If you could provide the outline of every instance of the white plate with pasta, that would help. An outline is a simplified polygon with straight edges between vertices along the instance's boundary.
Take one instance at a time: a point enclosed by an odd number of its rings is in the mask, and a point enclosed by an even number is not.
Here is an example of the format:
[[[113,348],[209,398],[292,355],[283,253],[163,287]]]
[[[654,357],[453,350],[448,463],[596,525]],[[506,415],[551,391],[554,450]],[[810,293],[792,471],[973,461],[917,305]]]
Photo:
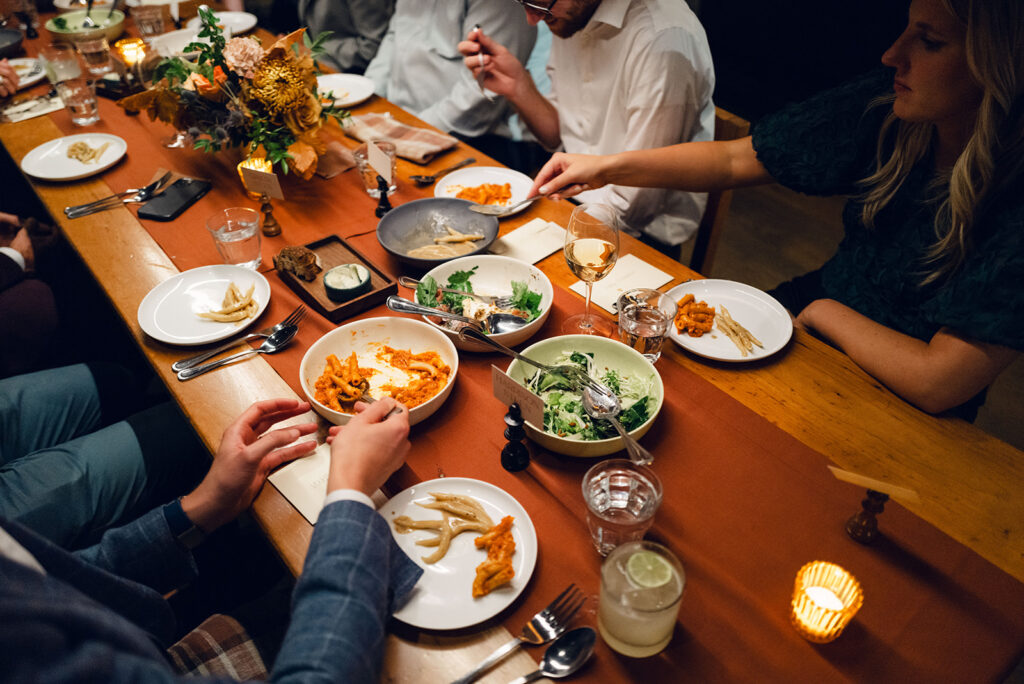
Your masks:
[[[481,167],[473,166],[450,173],[442,177],[435,186],[434,197],[458,197],[460,193],[466,192],[473,193],[461,198],[471,201],[488,200],[483,203],[501,206],[512,206],[525,200],[533,181],[529,176],[514,170],[501,167]],[[508,184],[508,197],[504,198],[502,187]],[[523,208],[513,213],[517,214],[527,208]]]
[[[204,344],[221,340],[236,334],[258,319],[268,305],[270,297],[270,285],[262,274],[247,268],[231,265],[211,265],[197,268],[177,274],[154,287],[140,303],[137,316],[140,326],[145,333],[157,340],[170,344],[187,346]],[[243,310],[247,316],[238,320],[219,320],[201,315],[224,311],[227,293],[232,282],[244,296],[251,291],[252,306],[246,306]],[[229,314],[220,318],[235,318]]]
[[[21,162],[21,168],[27,174],[40,179],[55,181],[66,181],[82,179],[104,171],[119,161],[127,152],[127,142],[118,136],[104,133],[83,133],[54,139],[40,145],[28,152]]]
[[[516,599],[530,580],[536,563],[538,545],[534,526],[525,509],[509,494],[494,485],[470,478],[448,477],[424,482],[404,490],[389,500],[379,511],[391,527],[394,538],[405,553],[423,569],[424,573],[405,604],[393,615],[404,623],[423,629],[447,630],[465,628],[487,620],[502,611]],[[436,550],[417,545],[417,541],[434,537],[434,532],[418,530],[402,533],[396,531],[394,521],[396,517],[405,515],[417,520],[441,520],[441,512],[417,504],[433,502],[432,491],[473,497],[496,524],[507,514],[514,518],[511,531],[516,548],[511,560],[515,574],[510,583],[495,589],[481,598],[473,598],[472,591],[477,566],[486,560],[487,553],[474,545],[477,532],[466,532],[454,537],[446,554],[432,565],[422,559]]]
[[[676,325],[670,326],[669,335],[673,341],[694,354],[710,359],[729,362],[748,362],[771,356],[786,346],[792,335],[792,320],[786,309],[770,295],[749,285],[733,281],[716,279],[686,281],[665,293],[678,303],[686,294],[693,294],[697,301],[703,301],[717,310],[713,329],[697,338],[679,330]],[[738,345],[719,328],[719,319],[723,305],[736,323],[745,328],[761,345],[753,344],[745,356]]]

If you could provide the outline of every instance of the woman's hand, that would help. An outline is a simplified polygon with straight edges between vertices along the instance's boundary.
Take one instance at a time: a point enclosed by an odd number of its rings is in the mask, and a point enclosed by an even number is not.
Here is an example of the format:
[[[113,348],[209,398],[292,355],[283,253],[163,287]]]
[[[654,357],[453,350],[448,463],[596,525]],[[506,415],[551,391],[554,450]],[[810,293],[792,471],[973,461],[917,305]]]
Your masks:
[[[537,195],[547,195],[556,200],[574,196],[584,191],[599,188],[607,184],[605,173],[609,165],[610,155],[600,156],[578,154],[556,153],[541,169],[526,197]]]
[[[308,402],[282,398],[257,402],[250,407],[226,429],[210,470],[196,489],[182,499],[182,508],[193,523],[207,533],[232,520],[250,506],[264,484],[270,472],[280,465],[310,453],[316,446],[315,439],[294,444],[300,437],[316,432],[316,423],[309,423],[289,426],[267,432],[274,424],[302,414],[310,410]]]
[[[343,489],[354,489],[370,496],[402,465],[411,446],[407,438],[409,430],[409,411],[390,396],[371,403],[357,402],[355,408],[357,413],[346,425],[332,427],[329,432],[328,440],[331,444],[331,461],[327,492]],[[395,407],[401,407],[401,411],[393,415],[388,415]]]

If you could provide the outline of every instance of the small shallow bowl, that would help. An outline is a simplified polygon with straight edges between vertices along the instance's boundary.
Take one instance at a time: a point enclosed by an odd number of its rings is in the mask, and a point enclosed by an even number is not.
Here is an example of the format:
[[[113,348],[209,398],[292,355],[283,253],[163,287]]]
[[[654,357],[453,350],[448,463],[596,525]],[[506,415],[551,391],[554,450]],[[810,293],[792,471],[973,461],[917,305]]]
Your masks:
[[[412,201],[394,208],[383,217],[377,226],[377,236],[381,245],[400,260],[423,269],[429,269],[441,263],[483,252],[496,239],[498,231],[498,219],[469,211],[472,202],[451,198],[427,198]],[[445,224],[462,233],[483,233],[484,239],[474,242],[475,250],[459,256],[436,259],[426,259],[407,256],[410,250],[432,244],[435,237],[447,235]]]
[[[307,399],[315,411],[332,423],[339,425],[346,424],[352,415],[333,410],[317,402],[314,397],[316,380],[322,375],[328,354],[334,354],[343,361],[354,351],[359,355],[374,350],[378,345],[385,344],[396,349],[409,349],[414,353],[434,350],[452,370],[448,383],[439,393],[426,402],[410,409],[409,416],[410,424],[415,424],[427,418],[440,408],[450,394],[458,373],[458,353],[451,341],[441,332],[432,326],[417,320],[395,317],[378,317],[353,322],[339,327],[324,335],[308,349],[300,364],[300,382]]]
[[[86,10],[77,10],[63,13],[56,17],[50,19],[45,23],[45,27],[56,41],[72,42],[91,30],[81,28],[86,14]],[[109,9],[94,7],[91,16],[98,26],[104,30],[104,35],[111,43],[123,34],[125,14],[120,10],[114,10],[108,19]],[[63,19],[66,23],[66,28],[61,29],[56,26],[56,19]]]
[[[0,58],[12,57],[18,54],[21,50],[23,35],[20,30],[10,29],[0,29]]]
[[[530,289],[541,294],[541,314],[521,329],[511,332],[492,335],[492,339],[510,347],[518,345],[533,336],[544,324],[550,312],[554,294],[551,282],[544,273],[532,265],[516,259],[492,255],[475,255],[453,259],[435,267],[419,279],[430,276],[441,286],[445,286],[450,275],[457,271],[478,268],[471,279],[474,291],[486,295],[502,296],[512,292],[511,281],[526,281]],[[460,340],[457,332],[435,323],[425,315],[423,319],[446,334],[459,349],[467,351],[492,351],[492,348],[477,342]]]
[[[650,414],[647,421],[628,433],[636,439],[642,437],[652,426],[662,407],[664,399],[664,385],[656,369],[637,351],[617,341],[608,338],[585,335],[566,335],[544,339],[524,349],[521,353],[539,362],[551,364],[565,351],[569,350],[587,353],[594,352],[595,367],[602,374],[607,369],[616,369],[623,375],[645,374],[653,378],[651,394],[655,405],[649,409]],[[589,458],[602,457],[625,449],[621,437],[588,441],[568,439],[544,431],[542,427],[526,421],[525,426],[528,437],[550,451],[572,457]],[[534,367],[514,359],[507,368],[508,375],[522,384],[537,371]]]

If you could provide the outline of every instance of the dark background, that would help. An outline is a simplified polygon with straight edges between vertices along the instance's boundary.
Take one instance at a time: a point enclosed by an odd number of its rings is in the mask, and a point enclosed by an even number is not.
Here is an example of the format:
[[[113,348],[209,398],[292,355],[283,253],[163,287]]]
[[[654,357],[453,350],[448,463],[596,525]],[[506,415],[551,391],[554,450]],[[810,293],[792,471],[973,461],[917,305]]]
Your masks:
[[[690,0],[690,4],[705,26],[716,69],[715,104],[753,122],[789,102],[796,101],[880,66],[880,57],[905,27],[908,0],[780,0]]]

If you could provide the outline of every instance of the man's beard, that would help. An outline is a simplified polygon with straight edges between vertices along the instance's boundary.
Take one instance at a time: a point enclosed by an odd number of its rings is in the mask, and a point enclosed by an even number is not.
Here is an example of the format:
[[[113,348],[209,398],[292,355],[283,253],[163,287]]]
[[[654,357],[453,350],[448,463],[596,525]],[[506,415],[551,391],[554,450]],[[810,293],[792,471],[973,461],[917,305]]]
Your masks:
[[[601,0],[571,0],[571,7],[567,12],[568,16],[564,18],[548,17],[545,21],[553,34],[560,38],[569,38],[583,28],[590,20],[600,4]]]

